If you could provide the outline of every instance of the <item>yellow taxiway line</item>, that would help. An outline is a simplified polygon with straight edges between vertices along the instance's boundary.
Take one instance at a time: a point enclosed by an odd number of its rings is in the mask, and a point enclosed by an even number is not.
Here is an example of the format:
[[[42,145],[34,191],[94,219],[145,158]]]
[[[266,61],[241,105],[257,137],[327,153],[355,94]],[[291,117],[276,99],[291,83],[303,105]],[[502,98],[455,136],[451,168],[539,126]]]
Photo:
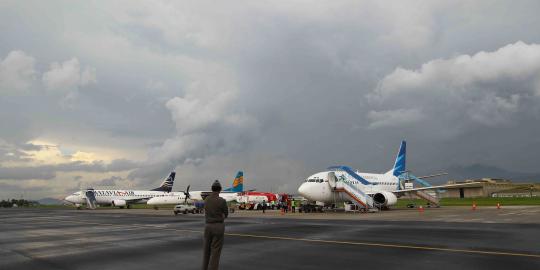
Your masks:
[[[299,238],[290,237],[272,236],[260,235],[237,233],[225,233],[225,235],[230,236],[246,237],[279,240],[299,241],[308,242],[320,243],[333,244],[348,245],[365,246],[384,247],[391,248],[412,249],[419,250],[442,251],[448,252],[467,253],[489,255],[499,255],[510,256],[527,257],[540,258],[540,254],[515,253],[511,252],[487,251],[482,250],[464,249],[448,248],[428,246],[413,245],[395,244],[376,243],[370,242],[339,241],[335,240],[323,240],[319,239]]]

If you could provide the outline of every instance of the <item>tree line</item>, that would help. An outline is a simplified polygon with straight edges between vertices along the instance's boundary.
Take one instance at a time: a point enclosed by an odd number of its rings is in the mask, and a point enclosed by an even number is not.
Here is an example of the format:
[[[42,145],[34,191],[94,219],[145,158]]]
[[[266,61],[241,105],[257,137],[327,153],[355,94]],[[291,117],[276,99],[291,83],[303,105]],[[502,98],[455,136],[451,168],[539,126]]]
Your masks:
[[[39,205],[39,203],[34,201],[30,201],[22,199],[16,200],[18,199],[13,199],[9,200],[4,200],[0,201],[0,207],[4,208],[19,207],[25,207]]]

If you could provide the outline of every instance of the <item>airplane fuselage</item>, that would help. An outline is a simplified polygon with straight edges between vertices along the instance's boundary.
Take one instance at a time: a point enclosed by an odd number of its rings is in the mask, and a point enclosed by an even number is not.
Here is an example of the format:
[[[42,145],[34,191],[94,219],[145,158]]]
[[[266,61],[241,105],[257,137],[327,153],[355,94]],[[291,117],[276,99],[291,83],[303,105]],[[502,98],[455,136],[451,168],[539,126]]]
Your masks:
[[[132,190],[94,190],[94,195],[96,199],[96,203],[100,205],[120,204],[124,204],[145,203],[150,199],[156,197],[161,197],[166,196],[172,192],[156,191]],[[86,198],[84,194],[85,191],[76,192],[65,198],[66,201],[76,204],[86,204]]]
[[[366,180],[370,182],[370,184],[364,184],[342,171],[323,171],[309,176],[301,185],[298,190],[300,194],[309,200],[327,203],[342,202],[350,201],[349,197],[343,193],[335,192],[331,186],[330,187],[328,176],[330,172],[334,172],[336,177],[337,182],[342,181],[346,181],[360,189],[365,193],[392,192],[397,190],[399,186],[399,178],[389,173],[383,174],[379,174],[363,173],[356,171],[356,173]]]
[[[186,197],[184,192],[171,192],[167,194],[162,196],[157,196],[147,201],[147,205],[159,205],[176,204],[180,204],[186,202],[185,197]],[[203,201],[204,194],[212,193],[208,191],[192,191],[188,193],[190,194],[190,199],[187,201]],[[236,192],[228,193],[230,192],[222,192],[218,195],[228,202],[232,201],[236,201],[238,196]]]

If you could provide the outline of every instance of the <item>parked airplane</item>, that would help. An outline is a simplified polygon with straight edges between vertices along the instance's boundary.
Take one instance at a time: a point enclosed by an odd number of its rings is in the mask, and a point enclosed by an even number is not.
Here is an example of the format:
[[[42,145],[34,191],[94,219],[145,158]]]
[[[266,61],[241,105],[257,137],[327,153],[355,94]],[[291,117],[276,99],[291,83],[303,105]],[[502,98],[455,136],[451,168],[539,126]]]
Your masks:
[[[90,208],[93,209],[98,205],[110,205],[122,208],[126,207],[129,208],[131,204],[144,203],[151,198],[163,196],[169,194],[173,187],[175,176],[174,170],[162,183],[159,187],[149,191],[143,190],[102,190],[100,189],[96,190],[91,188],[86,190],[82,190],[74,193],[66,197],[64,200],[75,205],[78,208],[85,204]]]
[[[210,191],[189,191],[190,186],[188,186],[185,192],[171,192],[163,196],[154,197],[147,202],[148,205],[158,205],[177,204],[186,203],[188,200],[193,201],[201,201],[212,192]],[[225,189],[221,192],[219,196],[223,198],[228,202],[237,200],[237,194],[243,191],[243,172],[239,171],[233,181],[232,187]]]
[[[432,186],[420,179],[443,175],[439,174],[421,177],[407,176],[408,174],[405,168],[406,154],[406,142],[402,140],[393,168],[384,174],[363,173],[352,169],[346,166],[334,166],[325,171],[314,174],[309,177],[302,183],[298,189],[299,194],[312,201],[322,202],[328,204],[352,201],[358,205],[366,208],[375,207],[386,208],[397,203],[397,198],[405,194],[413,194],[429,201],[434,204],[439,204],[437,199],[424,191],[442,189],[449,187],[472,185],[475,183],[456,184]],[[410,180],[414,180],[423,184],[423,187],[414,188]]]

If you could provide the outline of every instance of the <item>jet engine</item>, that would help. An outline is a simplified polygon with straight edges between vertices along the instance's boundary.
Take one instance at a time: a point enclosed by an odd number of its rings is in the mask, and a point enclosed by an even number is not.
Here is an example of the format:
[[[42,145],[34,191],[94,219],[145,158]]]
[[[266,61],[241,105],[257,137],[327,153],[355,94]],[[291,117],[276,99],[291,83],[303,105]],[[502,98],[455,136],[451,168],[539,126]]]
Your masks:
[[[122,207],[126,206],[127,204],[125,200],[113,200],[112,203],[113,206]]]
[[[384,207],[394,205],[397,203],[397,197],[393,193],[386,191],[382,191],[373,195],[373,199],[374,203],[378,206],[382,206]]]

